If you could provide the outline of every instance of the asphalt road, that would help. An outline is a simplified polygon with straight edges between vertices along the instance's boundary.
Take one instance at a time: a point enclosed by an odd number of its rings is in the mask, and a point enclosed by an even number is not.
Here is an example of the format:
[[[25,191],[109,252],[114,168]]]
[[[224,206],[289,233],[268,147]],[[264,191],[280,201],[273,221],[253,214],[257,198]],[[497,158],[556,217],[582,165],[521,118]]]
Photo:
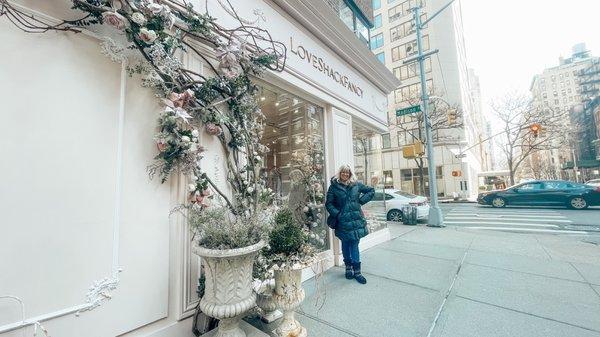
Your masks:
[[[493,230],[528,233],[575,234],[585,234],[600,235],[600,206],[583,210],[574,210],[557,207],[509,207],[498,209],[473,203],[450,203],[441,205],[445,224],[485,230]]]

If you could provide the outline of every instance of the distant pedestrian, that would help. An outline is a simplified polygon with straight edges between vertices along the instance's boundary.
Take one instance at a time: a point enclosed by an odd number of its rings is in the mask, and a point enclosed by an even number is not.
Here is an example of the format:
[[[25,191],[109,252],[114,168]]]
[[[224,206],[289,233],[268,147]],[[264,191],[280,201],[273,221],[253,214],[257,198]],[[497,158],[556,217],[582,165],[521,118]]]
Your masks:
[[[341,240],[343,257],[346,270],[345,275],[347,279],[356,279],[359,283],[364,284],[367,282],[365,278],[361,273],[361,265],[359,251],[359,243],[360,239],[368,234],[367,223],[363,213],[360,207],[372,199],[374,195],[374,189],[356,181],[350,166],[342,164],[336,176],[332,178],[327,194],[326,205],[329,215],[327,222],[328,226],[335,230],[335,235]]]

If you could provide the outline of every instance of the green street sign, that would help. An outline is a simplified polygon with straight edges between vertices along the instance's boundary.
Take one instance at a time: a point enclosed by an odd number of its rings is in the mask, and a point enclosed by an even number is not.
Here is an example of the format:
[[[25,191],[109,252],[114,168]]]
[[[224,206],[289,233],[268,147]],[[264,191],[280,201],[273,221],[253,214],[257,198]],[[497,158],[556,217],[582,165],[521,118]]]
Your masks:
[[[396,116],[401,116],[419,112],[421,112],[421,107],[420,105],[416,105],[407,108],[401,109],[396,110]]]

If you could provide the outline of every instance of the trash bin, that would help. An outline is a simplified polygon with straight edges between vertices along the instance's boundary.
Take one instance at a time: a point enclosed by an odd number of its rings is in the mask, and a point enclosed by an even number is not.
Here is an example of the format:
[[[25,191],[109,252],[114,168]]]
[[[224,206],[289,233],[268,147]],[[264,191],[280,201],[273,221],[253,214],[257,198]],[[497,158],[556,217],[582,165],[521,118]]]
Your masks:
[[[403,212],[402,220],[403,224],[408,225],[417,225],[417,207],[412,205],[406,205],[402,207],[402,214]]]

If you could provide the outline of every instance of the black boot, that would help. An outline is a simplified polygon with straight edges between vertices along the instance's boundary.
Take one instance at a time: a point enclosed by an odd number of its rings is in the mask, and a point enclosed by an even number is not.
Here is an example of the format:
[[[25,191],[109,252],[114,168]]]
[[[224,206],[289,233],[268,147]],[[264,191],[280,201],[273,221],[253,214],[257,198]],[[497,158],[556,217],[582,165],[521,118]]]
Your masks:
[[[346,279],[350,279],[354,278],[354,274],[353,267],[351,263],[346,263],[345,266],[345,275]]]
[[[361,263],[359,262],[353,264],[354,270],[354,277],[358,282],[362,284],[366,284],[367,282],[366,278],[361,274]]]

